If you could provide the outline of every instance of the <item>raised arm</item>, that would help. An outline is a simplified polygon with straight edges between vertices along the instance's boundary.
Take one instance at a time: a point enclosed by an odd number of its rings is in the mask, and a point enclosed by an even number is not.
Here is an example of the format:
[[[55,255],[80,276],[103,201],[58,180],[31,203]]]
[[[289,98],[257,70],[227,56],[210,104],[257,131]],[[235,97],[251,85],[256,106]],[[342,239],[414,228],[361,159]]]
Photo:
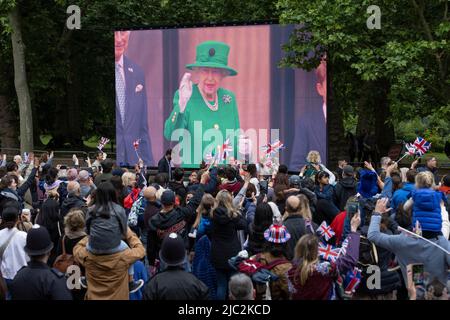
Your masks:
[[[233,205],[236,207],[238,207],[240,203],[245,196],[249,183],[250,179],[250,175],[247,173],[244,178],[244,184],[240,191],[239,192],[234,198],[233,201]]]
[[[369,227],[368,234],[368,239],[377,245],[394,253],[394,255],[399,243],[399,235],[389,235],[385,234],[380,231],[380,225],[383,213],[388,211],[387,206],[388,198],[383,198],[378,200],[374,211],[372,215],[371,220]]]
[[[330,177],[329,180],[329,184],[334,185],[336,181],[336,178],[334,174],[327,168],[323,165],[321,165],[322,170],[328,173]]]
[[[351,231],[347,237],[348,241],[348,246],[345,254],[337,259],[336,263],[337,269],[338,267],[339,272],[344,273],[356,266],[359,256],[360,235],[356,232],[361,222],[359,212],[353,216],[353,217],[350,223],[351,225]]]

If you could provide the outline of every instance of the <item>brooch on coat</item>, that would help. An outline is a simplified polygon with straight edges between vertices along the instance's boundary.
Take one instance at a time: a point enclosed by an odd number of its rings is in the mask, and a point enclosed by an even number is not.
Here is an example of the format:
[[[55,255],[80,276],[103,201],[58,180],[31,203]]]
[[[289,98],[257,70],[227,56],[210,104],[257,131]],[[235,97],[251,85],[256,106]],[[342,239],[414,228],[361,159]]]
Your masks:
[[[232,99],[233,98],[229,95],[224,95],[222,98],[223,102],[226,104],[227,104],[231,103]]]

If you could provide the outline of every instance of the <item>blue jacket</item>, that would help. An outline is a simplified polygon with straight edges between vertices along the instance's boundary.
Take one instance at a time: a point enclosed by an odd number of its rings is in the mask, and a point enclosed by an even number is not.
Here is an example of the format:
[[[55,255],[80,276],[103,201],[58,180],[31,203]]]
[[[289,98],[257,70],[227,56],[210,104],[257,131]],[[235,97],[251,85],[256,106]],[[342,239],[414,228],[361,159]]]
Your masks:
[[[403,203],[407,201],[411,196],[412,191],[415,190],[415,185],[412,183],[406,183],[403,187],[403,188],[396,191],[394,193],[391,203],[391,207],[392,207],[394,211],[396,211],[400,203]]]
[[[195,247],[195,253],[193,262],[192,267],[192,271],[193,275],[203,282],[209,289],[209,295],[212,300],[216,299],[217,281],[216,272],[210,261],[211,243],[207,236],[203,236],[196,242]]]
[[[413,227],[418,220],[423,231],[441,232],[442,224],[442,219],[440,203],[442,199],[442,193],[429,189],[419,189],[412,192],[412,197],[414,202],[413,209]]]
[[[207,217],[202,216],[200,220],[199,227],[198,225],[197,238],[199,239],[204,235],[210,234],[209,233],[212,227],[211,224],[211,219]]]
[[[144,280],[145,285],[149,280],[149,275],[147,270],[143,262],[139,260],[133,264],[134,274],[134,280],[136,281],[141,279]],[[132,293],[129,294],[129,299],[132,300],[142,300],[143,296],[144,288],[146,286],[144,286],[136,292]]]
[[[315,191],[318,200],[323,199],[328,200],[332,202],[333,200],[334,188],[332,185],[328,184],[329,185],[325,185],[322,191],[320,191],[320,186],[316,186]]]

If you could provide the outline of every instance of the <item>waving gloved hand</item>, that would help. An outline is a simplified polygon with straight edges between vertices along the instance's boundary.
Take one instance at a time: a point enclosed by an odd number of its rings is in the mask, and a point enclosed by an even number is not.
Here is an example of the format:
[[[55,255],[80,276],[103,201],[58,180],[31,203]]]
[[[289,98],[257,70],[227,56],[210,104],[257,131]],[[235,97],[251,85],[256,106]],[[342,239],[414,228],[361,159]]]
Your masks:
[[[187,104],[192,94],[192,87],[191,74],[189,73],[185,73],[180,83],[179,92],[179,103],[180,113],[184,113]]]

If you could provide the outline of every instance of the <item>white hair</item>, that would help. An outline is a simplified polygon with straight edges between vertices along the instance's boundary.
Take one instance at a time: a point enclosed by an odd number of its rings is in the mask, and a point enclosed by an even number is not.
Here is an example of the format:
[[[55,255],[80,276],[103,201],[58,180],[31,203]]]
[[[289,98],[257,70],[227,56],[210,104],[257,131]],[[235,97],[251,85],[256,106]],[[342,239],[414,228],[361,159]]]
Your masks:
[[[242,273],[237,273],[230,278],[229,285],[229,289],[230,297],[235,300],[254,300],[253,291],[254,290],[252,281],[250,277]]]

